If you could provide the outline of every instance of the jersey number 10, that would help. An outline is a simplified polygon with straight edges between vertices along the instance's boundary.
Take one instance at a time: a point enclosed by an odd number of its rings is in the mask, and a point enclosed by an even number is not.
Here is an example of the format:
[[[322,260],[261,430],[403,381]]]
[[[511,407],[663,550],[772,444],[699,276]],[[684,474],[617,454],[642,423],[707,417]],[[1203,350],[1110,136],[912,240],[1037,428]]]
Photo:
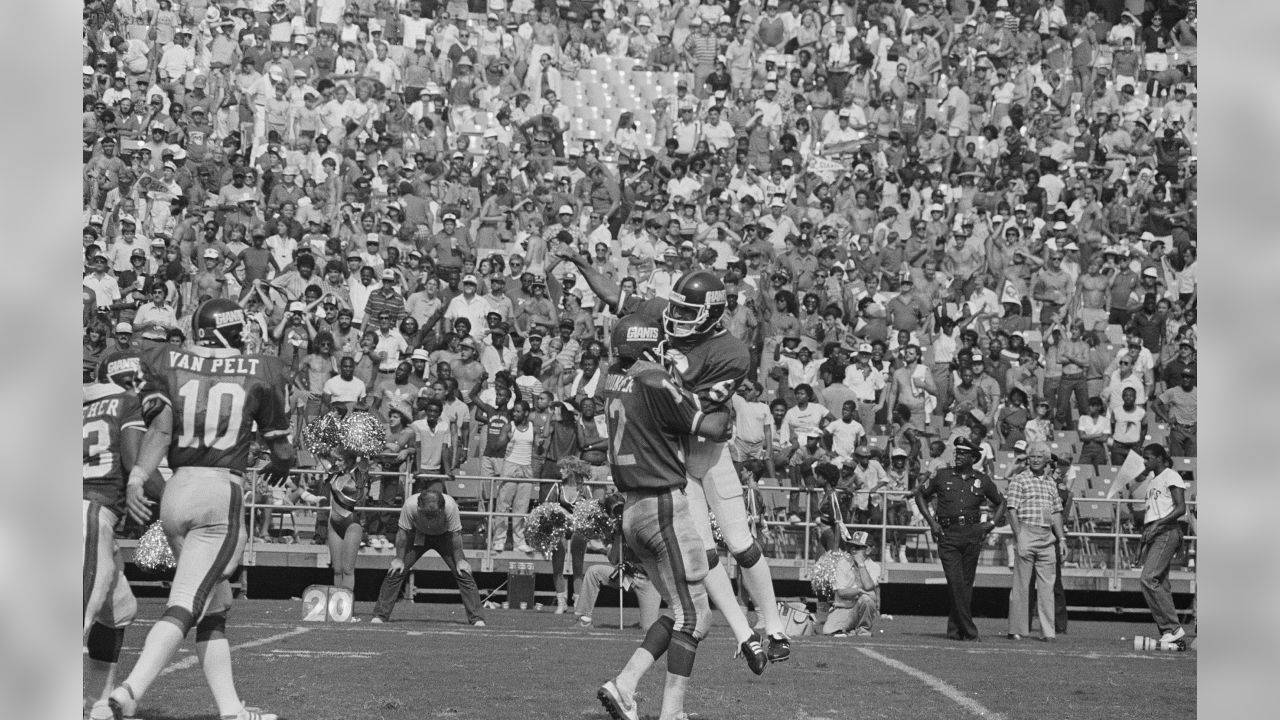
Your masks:
[[[227,450],[234,447],[240,434],[245,401],[245,390],[240,384],[229,382],[218,382],[206,387],[206,380],[192,379],[182,385],[178,392],[182,404],[181,417],[181,433],[178,438],[178,447],[195,448],[200,447],[221,450]],[[202,422],[202,427],[196,427]]]

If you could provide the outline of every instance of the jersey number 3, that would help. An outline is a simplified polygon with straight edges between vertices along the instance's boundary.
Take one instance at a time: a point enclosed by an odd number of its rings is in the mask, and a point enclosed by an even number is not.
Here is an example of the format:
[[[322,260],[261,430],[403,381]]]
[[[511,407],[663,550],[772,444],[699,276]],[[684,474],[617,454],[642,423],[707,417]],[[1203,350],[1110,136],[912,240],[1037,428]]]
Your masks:
[[[182,404],[181,421],[181,433],[178,438],[178,446],[185,448],[203,448],[226,450],[234,447],[240,434],[245,401],[245,391],[242,385],[229,382],[208,383],[199,379],[192,379],[182,385],[178,392]]]
[[[104,420],[99,419],[83,424],[83,436],[84,450],[83,455],[85,462],[83,473],[83,478],[96,478],[105,476],[112,469],[114,459],[111,452],[110,437],[111,430],[109,424]]]

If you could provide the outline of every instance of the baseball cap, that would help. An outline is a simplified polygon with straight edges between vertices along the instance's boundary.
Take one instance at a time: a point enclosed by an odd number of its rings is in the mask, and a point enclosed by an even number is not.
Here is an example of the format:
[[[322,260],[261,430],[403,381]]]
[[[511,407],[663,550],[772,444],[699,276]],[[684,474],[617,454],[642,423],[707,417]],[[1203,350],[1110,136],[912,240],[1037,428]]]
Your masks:
[[[397,277],[395,271],[391,269],[384,269],[381,274],[381,280],[396,280]]]
[[[890,452],[890,458],[904,458],[908,457],[908,453],[904,449],[895,447]]]
[[[873,353],[873,348],[871,344],[867,343],[862,343],[857,346],[857,352],[861,354],[862,353],[870,354]]]
[[[847,544],[857,547],[867,547],[869,540],[869,534],[865,531],[855,531],[850,534]]]
[[[220,257],[219,252],[215,249],[211,248],[206,250],[202,253],[202,257],[208,259],[217,259]]]
[[[1149,267],[1143,270],[1143,276],[1148,277],[1157,278],[1159,275],[1158,271],[1153,267]]]
[[[561,205],[558,210],[558,214],[571,214],[574,212],[572,207],[568,205]]]
[[[413,351],[411,355],[411,360],[421,360],[425,361],[429,360],[429,353],[425,349],[419,348]]]
[[[469,274],[464,276],[461,280],[461,284],[467,284],[478,285],[477,277],[473,274]]]
[[[457,218],[456,214],[451,212],[447,212],[442,215],[441,220],[443,222],[452,220],[456,222]]]
[[[133,328],[131,324],[127,322],[121,322],[116,324],[115,329],[115,333],[120,334],[133,334]]]
[[[146,258],[146,250],[140,249],[134,249],[131,253],[131,257],[141,257]]]
[[[288,313],[301,312],[306,312],[306,305],[304,302],[295,300],[289,303],[288,308]]]
[[[1028,443],[1024,440],[1017,440],[1013,445],[1013,451],[1016,453],[1025,453],[1028,447]]]

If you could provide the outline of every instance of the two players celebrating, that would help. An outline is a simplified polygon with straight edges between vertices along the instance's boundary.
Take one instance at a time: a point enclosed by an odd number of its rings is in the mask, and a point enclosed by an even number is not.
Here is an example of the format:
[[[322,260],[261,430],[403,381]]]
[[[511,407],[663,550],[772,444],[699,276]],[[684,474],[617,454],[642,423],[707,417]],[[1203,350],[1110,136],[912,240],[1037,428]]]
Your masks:
[[[634,695],[641,676],[666,653],[667,671],[660,720],[673,720],[683,715],[683,701],[698,643],[710,627],[710,602],[722,611],[751,670],[760,675],[769,661],[782,662],[790,656],[789,640],[782,631],[768,566],[748,526],[742,486],[725,447],[732,427],[728,403],[749,370],[748,348],[719,325],[727,304],[725,284],[709,271],[695,270],[683,275],[672,288],[669,303],[658,300],[631,304],[615,293],[602,293],[624,316],[613,331],[611,343],[616,360],[608,371],[604,395],[610,442],[610,464],[615,485],[627,496],[622,520],[624,535],[672,611],[654,623],[620,674],[602,686],[596,694],[614,720],[638,720],[639,714]],[[715,513],[724,539],[739,566],[768,633],[767,652],[739,606],[725,569],[720,565],[707,510]],[[594,289],[600,278],[587,276]]]

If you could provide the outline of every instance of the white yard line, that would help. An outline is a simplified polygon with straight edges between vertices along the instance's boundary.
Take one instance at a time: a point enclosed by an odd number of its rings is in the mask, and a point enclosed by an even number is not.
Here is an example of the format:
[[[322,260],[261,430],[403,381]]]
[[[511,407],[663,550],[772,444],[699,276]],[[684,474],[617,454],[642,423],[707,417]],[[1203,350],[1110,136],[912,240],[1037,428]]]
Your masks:
[[[292,630],[256,640],[245,642],[231,647],[232,651],[262,646],[295,636],[310,632],[313,628],[305,627],[294,627]],[[172,663],[161,671],[160,675],[163,676],[195,666],[198,662],[198,657],[194,654]]]
[[[973,715],[990,720],[1005,720],[1005,716],[989,709],[948,683],[930,674],[891,658],[866,648],[856,648],[859,653],[899,671],[916,678],[946,697]]]

